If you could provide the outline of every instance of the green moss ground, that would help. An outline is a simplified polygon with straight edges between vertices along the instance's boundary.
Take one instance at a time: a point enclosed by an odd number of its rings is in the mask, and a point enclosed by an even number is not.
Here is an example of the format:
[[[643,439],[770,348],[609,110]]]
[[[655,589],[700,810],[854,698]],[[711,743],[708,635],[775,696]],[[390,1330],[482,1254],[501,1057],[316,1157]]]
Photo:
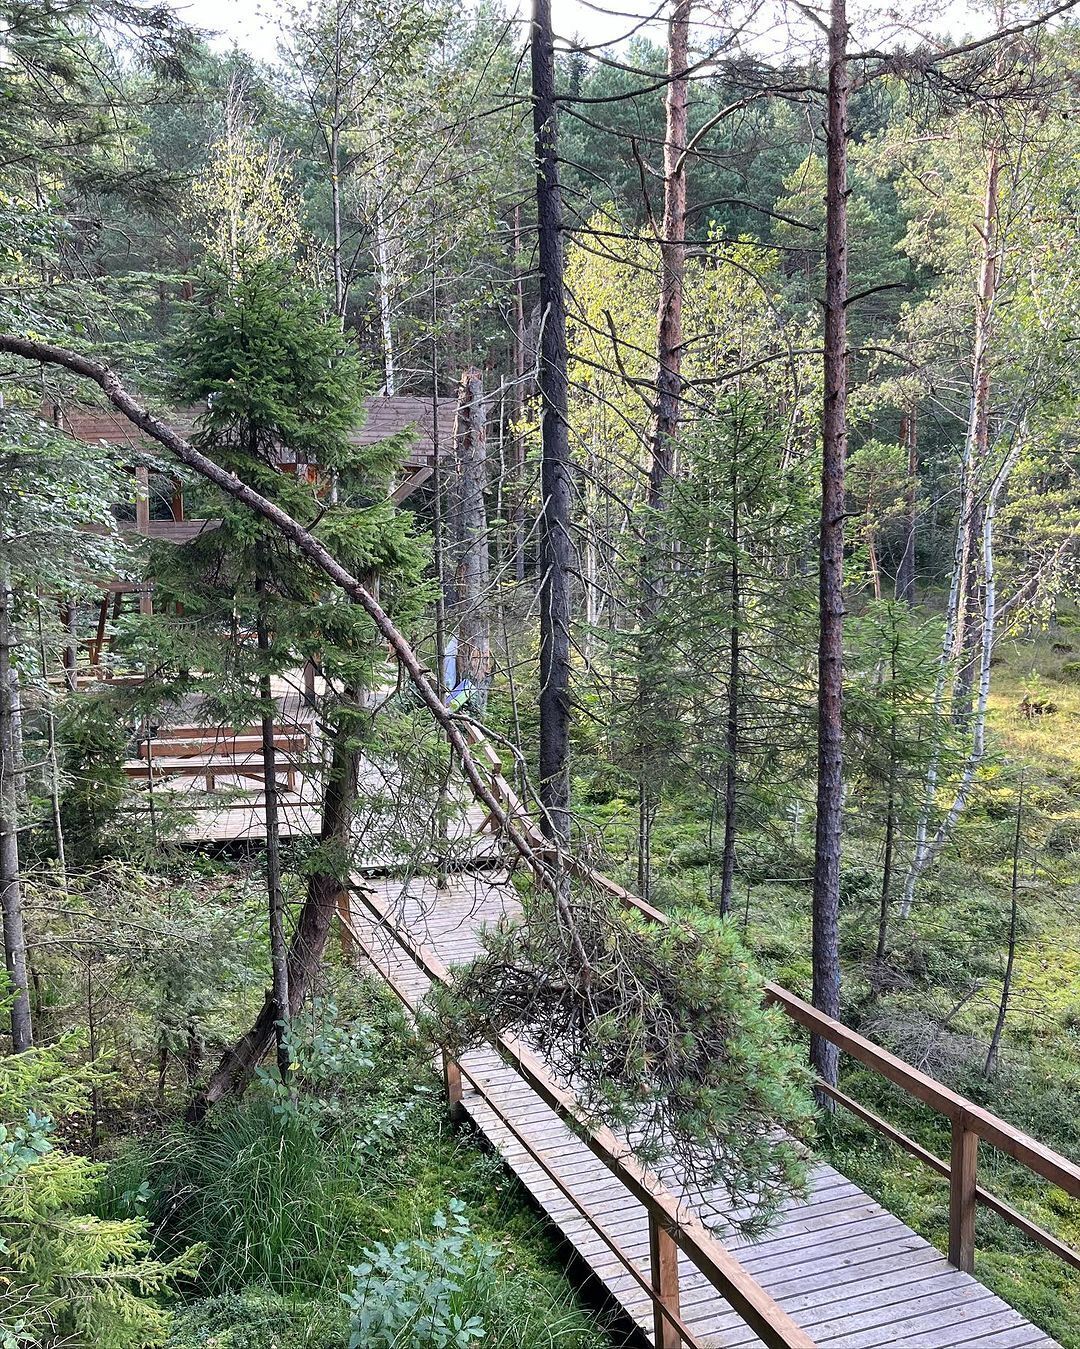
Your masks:
[[[888,988],[872,997],[870,983],[881,878],[881,841],[851,800],[846,823],[841,934],[845,984],[845,1020],[1067,1156],[1080,1157],[1080,686],[1080,635],[1007,644],[995,658],[989,720],[991,755],[952,845],[922,885],[909,923],[894,926]],[[769,835],[743,839],[735,918],[769,976],[804,995],[809,992],[810,881],[813,843],[806,810],[799,833],[789,824]],[[1080,1349],[1080,1274],[984,1209],[977,1220],[977,1274],[987,1285],[1069,1349]],[[839,1113],[821,1129],[821,1153],[943,1252],[947,1243],[947,1184],[852,1117]],[[710,868],[705,806],[690,798],[668,806],[657,821],[653,841],[654,901],[666,908],[710,906],[719,884],[715,858]],[[980,1151],[980,1181],[1076,1249],[1080,1249],[1080,1205],[983,1144]],[[844,1069],[844,1088],[945,1159],[950,1153],[946,1122],[850,1060]],[[1009,920],[1011,855],[1017,780],[1022,765],[1025,777],[1019,944],[998,1072],[988,1082],[983,1067],[1000,1000]],[[595,790],[589,814],[614,856],[632,857],[637,807],[584,781],[582,794]],[[1024,697],[1051,702],[1053,712],[1029,719],[1021,705]],[[634,885],[629,863],[621,879]]]

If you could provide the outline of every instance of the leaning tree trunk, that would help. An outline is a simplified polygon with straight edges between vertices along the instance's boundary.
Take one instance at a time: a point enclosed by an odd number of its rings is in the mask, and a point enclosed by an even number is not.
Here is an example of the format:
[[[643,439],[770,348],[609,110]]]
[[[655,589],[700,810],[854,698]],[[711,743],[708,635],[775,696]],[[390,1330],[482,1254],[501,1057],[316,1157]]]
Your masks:
[[[459,389],[456,424],[462,545],[458,591],[460,612],[457,634],[458,677],[467,676],[472,686],[472,704],[478,715],[484,716],[491,673],[489,593],[489,543],[485,499],[487,484],[486,431],[486,409],[481,371],[471,366],[463,373]]]
[[[533,121],[537,170],[536,189],[541,335],[539,358],[542,454],[539,556],[540,560],[540,696],[539,795],[544,833],[565,845],[569,842],[570,761],[569,750],[570,702],[570,596],[569,592],[571,480],[568,428],[567,351],[561,194],[558,159],[554,48],[550,0],[534,0],[531,43]]]
[[[12,614],[12,594],[9,570],[5,561],[0,561],[0,903],[2,910],[6,967],[13,994],[10,1015],[12,1050],[17,1054],[32,1047],[33,1038],[18,836],[18,784],[21,768],[17,760],[12,683],[12,656],[14,641]]]
[[[334,870],[322,869],[310,877],[305,898],[288,948],[287,963],[290,1017],[295,1017],[309,994],[322,966],[325,948],[334,915],[348,889],[351,853],[351,830],[361,750],[348,735],[336,735],[324,794],[319,856],[335,858]],[[250,1030],[225,1052],[204,1091],[193,1101],[188,1118],[198,1119],[224,1098],[242,1094],[274,1040],[278,1013],[275,995],[270,989]]]
[[[813,1001],[818,1010],[835,1019],[840,1011],[839,906],[842,811],[843,570],[848,371],[846,307],[848,294],[847,219],[847,121],[850,80],[846,57],[848,31],[845,0],[832,0],[829,33],[829,74],[825,124],[827,164],[825,261],[826,272],[825,299],[822,494],[820,531],[818,693],[818,753],[817,808],[812,911]],[[816,1035],[811,1040],[811,1063],[826,1084],[837,1084],[839,1049]]]

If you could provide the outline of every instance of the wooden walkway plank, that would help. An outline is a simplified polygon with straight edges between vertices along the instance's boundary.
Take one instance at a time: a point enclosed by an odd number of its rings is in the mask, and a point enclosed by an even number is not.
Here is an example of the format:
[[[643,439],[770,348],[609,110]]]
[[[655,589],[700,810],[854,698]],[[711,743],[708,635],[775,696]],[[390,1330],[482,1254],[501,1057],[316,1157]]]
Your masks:
[[[775,1227],[756,1242],[717,1222],[717,1234],[746,1270],[824,1349],[1057,1349],[1055,1342],[970,1276],[954,1269],[936,1249],[825,1162],[810,1167],[808,1195],[784,1203]],[[645,1210],[574,1132],[493,1049],[465,1054],[462,1107],[613,1298],[651,1339],[653,1324],[652,1301],[620,1257],[627,1257],[648,1278],[649,1226]],[[389,910],[404,945],[429,950],[445,962],[462,961],[479,952],[481,926],[517,909],[513,888],[493,877],[461,874],[440,893],[430,881],[371,878],[363,882]],[[681,1316],[702,1349],[763,1349],[762,1344],[683,1253],[679,1256]],[[368,959],[416,1006],[427,992],[429,979],[375,914],[356,900],[353,921]],[[721,1209],[722,1195],[709,1193],[701,1202]],[[591,1224],[559,1187],[564,1186],[588,1213]],[[526,1142],[517,1139],[498,1114],[503,1112]]]

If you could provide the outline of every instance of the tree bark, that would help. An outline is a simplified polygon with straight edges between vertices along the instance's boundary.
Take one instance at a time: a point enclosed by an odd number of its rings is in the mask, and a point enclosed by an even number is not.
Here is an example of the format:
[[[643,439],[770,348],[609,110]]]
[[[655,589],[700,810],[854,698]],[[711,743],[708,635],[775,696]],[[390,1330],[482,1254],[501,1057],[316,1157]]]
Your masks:
[[[907,485],[905,491],[905,532],[904,547],[897,573],[895,594],[896,598],[912,606],[915,600],[915,564],[917,521],[917,484],[918,462],[917,433],[917,410],[913,407],[901,420],[900,438],[901,446],[907,450]]]
[[[11,674],[14,639],[12,616],[12,595],[10,575],[6,561],[0,560],[0,902],[2,910],[6,967],[13,995],[10,1017],[12,1049],[17,1054],[33,1046],[26,939],[22,898],[19,841],[18,779],[20,771],[16,751]]]
[[[472,684],[472,705],[479,717],[485,714],[491,671],[489,597],[489,543],[485,499],[487,485],[487,421],[482,374],[475,366],[463,372],[459,388],[456,424],[462,545],[458,591],[460,608],[457,636],[458,677],[467,676]]]
[[[985,461],[989,440],[991,322],[1000,260],[997,242],[998,187],[1000,168],[999,148],[994,144],[988,153],[986,187],[983,206],[983,240],[976,286],[975,328],[969,413],[961,466],[961,499],[945,624],[933,702],[934,716],[939,717],[944,713],[950,663],[960,658],[962,668],[953,687],[953,714],[966,707],[963,720],[970,721],[974,667],[970,653],[965,664],[961,653],[970,648],[973,635],[970,607],[978,565],[971,529],[977,518],[981,534],[983,558],[981,636],[983,679],[989,680],[989,649],[993,639],[994,607],[993,579],[984,572],[988,561],[992,568],[994,511],[997,495],[1010,469],[1004,465],[990,489],[988,502],[984,507],[978,503],[977,477]],[[983,757],[983,731],[979,724],[985,712],[977,714],[972,733],[972,747],[956,799],[933,840],[928,839],[930,819],[938,791],[940,752],[936,748],[931,757],[916,829],[912,858],[906,874],[900,919],[908,919],[919,878],[933,861],[965,803],[972,775]]]
[[[524,277],[518,261],[521,248],[521,204],[514,206],[513,227],[515,319],[513,348],[514,362],[514,395],[513,402],[515,422],[513,441],[514,486],[512,514],[513,556],[515,581],[523,582],[525,574],[525,440],[524,433],[526,345],[524,299]]]
[[[1000,1047],[1008,1010],[1015,959],[1018,924],[1019,867],[1024,789],[1024,777],[1022,772],[1018,792],[1012,864],[1010,922],[1006,965],[998,1013],[984,1068],[984,1076],[989,1079],[996,1071],[999,1059]]]
[[[819,588],[818,717],[817,809],[812,914],[813,1003],[826,1016],[840,1016],[839,903],[843,785],[842,767],[843,617],[843,571],[848,372],[846,304],[848,295],[847,218],[847,122],[850,79],[846,58],[848,31],[845,0],[832,0],[829,33],[829,73],[825,124],[827,156],[823,442]],[[811,1062],[824,1082],[834,1086],[838,1078],[838,1048],[816,1035],[811,1040]]]
[[[330,928],[342,893],[347,891],[350,867],[351,834],[360,751],[346,736],[335,737],[323,804],[320,842],[341,859],[335,871],[323,870],[311,876],[287,953],[289,1016],[295,1017],[309,994],[321,967]],[[189,1108],[188,1118],[196,1121],[223,1098],[241,1095],[273,1042],[279,1013],[274,990],[269,991],[251,1029],[224,1053],[206,1087]]]
[[[681,361],[683,338],[682,310],[686,255],[687,178],[685,164],[688,129],[689,49],[689,28],[692,0],[674,0],[668,27],[668,46],[665,143],[664,148],[664,202],[663,233],[660,246],[660,289],[657,324],[656,407],[652,438],[648,495],[649,505],[657,510],[661,506],[666,482],[674,468],[682,388]]]
[[[534,0],[531,40],[532,96],[535,150],[537,165],[536,191],[541,332],[539,358],[542,446],[540,540],[540,694],[539,795],[544,833],[565,845],[569,842],[570,759],[569,755],[570,693],[570,599],[569,594],[571,485],[567,400],[567,357],[561,191],[559,178],[553,32],[549,0]]]
[[[953,652],[958,665],[954,695],[954,716],[958,724],[966,724],[971,715],[975,673],[978,664],[979,632],[981,608],[979,561],[984,509],[980,497],[980,484],[989,453],[992,325],[998,278],[998,190],[1000,174],[1000,147],[995,143],[989,147],[980,236],[982,241],[976,293],[971,399],[963,460],[960,528],[963,532]]]
[[[730,608],[729,639],[729,667],[725,740],[726,763],[725,770],[724,826],[719,914],[724,917],[732,911],[735,870],[735,847],[738,803],[737,786],[739,738],[740,648],[741,608],[742,604],[737,442],[733,442],[731,452],[730,490],[731,494],[730,534],[731,564],[729,596]]]
[[[275,720],[269,668],[270,638],[264,610],[266,585],[261,578],[257,583],[260,610],[257,620],[257,642],[262,667],[259,676],[264,793],[264,814],[266,838],[266,874],[273,999],[275,1015],[274,1028],[278,1071],[283,1086],[288,1084],[290,1057],[289,1037],[291,1007],[280,855],[280,831],[276,771]]]

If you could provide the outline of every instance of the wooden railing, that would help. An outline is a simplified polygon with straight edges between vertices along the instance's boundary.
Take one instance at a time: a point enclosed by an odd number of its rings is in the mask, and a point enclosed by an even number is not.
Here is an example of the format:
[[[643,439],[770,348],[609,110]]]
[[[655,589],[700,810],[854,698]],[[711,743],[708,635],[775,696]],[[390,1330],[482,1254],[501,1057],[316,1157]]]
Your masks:
[[[766,982],[766,998],[782,1008],[793,1021],[834,1044],[850,1056],[947,1118],[951,1126],[951,1155],[948,1163],[837,1088],[819,1081],[818,1089],[949,1181],[949,1262],[969,1274],[974,1269],[976,1209],[980,1203],[1019,1229],[1027,1237],[1080,1270],[1080,1254],[978,1183],[978,1148],[981,1141],[1000,1150],[1039,1177],[1063,1189],[1072,1199],[1080,1198],[1080,1166],[833,1019],[781,986]],[[476,726],[467,722],[462,726],[475,751],[487,762],[492,788],[538,855],[552,862],[557,852],[531,819],[503,773],[500,756]],[[564,856],[559,860],[571,872],[657,923],[667,923],[667,916],[629,891],[574,857]]]
[[[1036,1175],[1065,1191],[1071,1198],[1080,1198],[1080,1166],[848,1028],[782,987],[771,983],[765,985],[768,1000],[782,1007],[793,1021],[837,1046],[842,1051],[948,1119],[951,1126],[951,1157],[947,1163],[839,1089],[819,1082],[820,1090],[949,1181],[949,1261],[958,1268],[971,1273],[974,1264],[976,1207],[980,1202],[1075,1268],[1080,1269],[1080,1254],[977,1183],[978,1146],[981,1141],[998,1149]]]
[[[443,1061],[450,1109],[459,1111],[463,1102],[463,1082],[468,1081],[522,1147],[607,1246],[651,1301],[653,1312],[653,1338],[657,1349],[705,1349],[681,1316],[678,1255],[681,1250],[768,1349],[816,1349],[815,1343],[752,1277],[686,1204],[665,1189],[657,1177],[637,1159],[629,1145],[608,1129],[588,1123],[573,1096],[552,1078],[542,1061],[515,1037],[503,1034],[493,1047],[551,1109],[556,1112],[647,1212],[650,1238],[650,1268],[646,1275],[597,1222],[510,1119],[479,1078],[464,1065],[447,1058]],[[358,884],[352,890],[401,950],[434,983],[449,983],[451,973],[437,956],[401,931],[387,903]],[[397,997],[411,1012],[416,1010],[407,993],[379,963],[377,951],[371,950],[347,913],[339,912],[351,941],[364,950]]]

